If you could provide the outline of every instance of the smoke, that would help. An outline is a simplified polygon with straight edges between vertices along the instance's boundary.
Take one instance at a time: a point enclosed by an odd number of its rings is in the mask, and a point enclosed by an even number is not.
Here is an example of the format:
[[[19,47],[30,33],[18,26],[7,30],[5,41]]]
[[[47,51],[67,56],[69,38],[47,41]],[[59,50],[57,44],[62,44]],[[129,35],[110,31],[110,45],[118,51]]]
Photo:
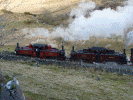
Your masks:
[[[130,31],[127,35],[125,43],[126,42],[125,46],[126,44],[126,47],[132,44],[133,42],[133,31]]]
[[[110,37],[114,34],[117,36],[122,36],[124,39],[125,34],[126,34],[124,30],[125,30],[132,27],[133,23],[133,2],[131,1],[125,2],[128,4],[123,7],[117,7],[116,11],[110,8],[106,8],[102,10],[93,10],[95,7],[95,3],[93,2],[85,2],[85,0],[78,5],[78,7],[73,9],[70,13],[70,17],[76,16],[75,17],[74,21],[69,24],[67,28],[65,28],[61,26],[57,27],[51,33],[46,29],[42,28],[38,28],[32,29],[36,32],[30,31],[30,36],[36,36],[53,37],[61,37],[65,39],[63,40],[86,40],[90,39],[91,36],[101,37],[108,38],[106,37]],[[87,18],[86,19],[85,15],[88,14],[91,16]]]
[[[85,16],[88,12],[93,10],[95,7],[95,3],[93,2],[86,2],[84,1],[86,0],[82,1],[81,2],[78,6],[78,8],[73,8],[71,12],[70,13],[70,17],[74,17],[75,15],[76,19],[78,16],[78,18],[82,16]]]
[[[115,34],[117,36],[122,35],[120,36],[124,36],[124,30],[125,30],[132,25],[133,21],[133,8],[132,4],[131,4],[124,7],[118,7],[116,11],[111,9],[112,8],[106,8],[101,11],[102,10],[96,10],[92,12],[90,12],[90,17],[88,18],[84,17],[84,14],[81,15],[76,18],[75,19],[70,25],[69,23],[69,32],[74,33],[72,34],[77,35],[81,38],[79,39],[90,39],[88,38],[92,36],[103,37],[109,37],[112,35],[110,34]]]

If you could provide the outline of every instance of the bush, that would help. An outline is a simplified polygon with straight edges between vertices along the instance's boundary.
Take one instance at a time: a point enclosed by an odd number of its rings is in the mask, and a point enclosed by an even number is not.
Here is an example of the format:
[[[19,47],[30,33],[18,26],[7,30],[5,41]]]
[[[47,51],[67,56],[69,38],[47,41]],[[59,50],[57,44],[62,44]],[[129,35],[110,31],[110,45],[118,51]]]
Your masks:
[[[28,12],[24,12],[24,15],[34,15],[32,13]]]
[[[118,71],[117,76],[123,76],[123,74],[119,72]]]
[[[13,85],[11,86],[11,90],[13,90],[17,88],[15,87],[17,86]]]
[[[34,66],[34,63],[30,63],[29,65],[32,66]]]
[[[1,9],[1,12],[9,14],[13,14],[14,13],[5,9]]]
[[[62,22],[66,20],[70,17],[66,14],[60,14],[53,16],[52,12],[48,10],[45,10],[44,13],[38,16],[38,20],[40,20],[40,21],[50,25],[52,25],[56,26],[64,23]]]
[[[26,20],[25,19],[24,24],[30,25],[29,24],[37,23],[36,22],[35,20],[28,20],[30,19]]]
[[[7,75],[5,75],[5,78],[8,80],[10,77]]]
[[[10,76],[6,75],[5,76],[6,79],[5,84],[9,81],[13,79],[13,77],[8,77]]]
[[[51,12],[47,10],[45,10],[43,14],[41,14],[38,18],[39,20],[43,20],[46,24],[51,24],[53,21],[53,17],[52,12]]]

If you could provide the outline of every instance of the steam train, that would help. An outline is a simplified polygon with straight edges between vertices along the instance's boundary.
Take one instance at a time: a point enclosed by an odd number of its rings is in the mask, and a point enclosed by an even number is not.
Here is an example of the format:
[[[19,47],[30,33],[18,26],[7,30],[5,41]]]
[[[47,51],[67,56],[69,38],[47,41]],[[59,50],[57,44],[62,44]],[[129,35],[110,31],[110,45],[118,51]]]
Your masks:
[[[30,44],[28,45],[30,46],[23,47],[19,47],[19,43],[17,43],[17,45],[15,49],[16,55],[21,55],[25,56],[36,57],[44,59],[47,58],[51,59],[64,60],[66,59],[64,48],[62,45],[62,50],[56,49],[58,48],[53,48],[49,45],[45,44],[32,44],[34,45]]]
[[[70,56],[70,61],[74,61],[81,60],[83,61],[92,63],[93,62],[109,62],[107,61],[112,62],[110,61],[115,62],[122,64],[126,64],[127,62],[127,56],[126,58],[125,48],[123,53],[116,52],[113,50],[107,49],[103,47],[94,47],[81,50],[76,51],[75,52],[74,47],[73,45],[72,50]],[[50,59],[65,60],[66,58],[65,53],[64,46],[62,46],[62,50],[56,49],[58,48],[53,48],[49,45],[45,44],[29,44],[29,46],[23,47],[19,47],[19,43],[17,43],[17,45],[15,49],[16,53],[16,55],[21,55],[33,57],[36,57],[44,59],[46,58]],[[130,60],[133,64],[133,48],[131,48],[131,56]]]
[[[70,59],[71,61],[74,60],[80,60],[80,59],[86,62],[109,62],[107,61],[112,62],[110,61],[115,62],[122,64],[126,64],[127,63],[127,59],[125,51],[125,48],[123,53],[116,52],[113,50],[107,49],[103,47],[94,47],[86,49],[75,51],[74,52],[74,48],[73,46],[71,53]],[[132,53],[131,58],[132,63],[133,61],[133,47],[131,50],[131,55]]]

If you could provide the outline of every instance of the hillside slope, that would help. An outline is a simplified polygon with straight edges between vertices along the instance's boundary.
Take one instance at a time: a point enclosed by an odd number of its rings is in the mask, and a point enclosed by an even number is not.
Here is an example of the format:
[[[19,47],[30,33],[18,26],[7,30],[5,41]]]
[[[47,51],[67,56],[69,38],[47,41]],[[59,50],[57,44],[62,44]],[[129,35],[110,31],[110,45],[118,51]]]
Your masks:
[[[60,8],[64,7],[69,6],[69,8],[71,8],[70,6],[74,6],[74,5],[79,3],[81,1],[79,0],[17,0],[13,1],[15,0],[9,0],[11,1],[2,2],[0,5],[0,9],[5,9],[10,10],[14,12],[29,12],[40,13],[44,10],[42,9],[48,9],[52,11],[55,11]]]
[[[106,71],[105,70],[101,71],[96,70],[90,67],[91,68],[76,68],[74,65],[73,68],[69,66],[64,67],[64,66],[46,65],[40,65],[37,67],[34,66],[34,63],[26,63],[22,61],[20,62],[16,62],[4,61],[0,60],[0,67],[2,70],[3,74],[11,76],[12,75],[21,75],[16,77],[20,83],[20,86],[22,90],[23,90],[26,97],[31,98],[26,100],[100,100],[98,99],[105,100],[132,100],[133,98],[133,76],[128,75],[124,75],[113,73],[106,73]],[[100,80],[97,79],[100,78]]]

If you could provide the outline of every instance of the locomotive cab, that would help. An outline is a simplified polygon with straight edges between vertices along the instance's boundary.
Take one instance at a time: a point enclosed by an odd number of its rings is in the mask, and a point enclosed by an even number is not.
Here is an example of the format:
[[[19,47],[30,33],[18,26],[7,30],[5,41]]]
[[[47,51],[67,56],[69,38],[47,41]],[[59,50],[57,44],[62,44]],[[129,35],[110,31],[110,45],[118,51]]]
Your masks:
[[[44,44],[33,44],[33,46],[34,50],[38,49],[42,51],[43,50],[44,50],[48,49],[48,45]]]
[[[32,49],[33,48],[32,44],[28,44],[30,45],[28,47]]]
[[[50,44],[48,47],[48,49],[52,49]]]
[[[37,44],[33,44],[33,48],[36,53],[36,57],[40,58],[38,57],[40,57],[40,53],[43,52],[43,51],[48,49],[48,45],[46,44],[39,44],[35,43]]]

